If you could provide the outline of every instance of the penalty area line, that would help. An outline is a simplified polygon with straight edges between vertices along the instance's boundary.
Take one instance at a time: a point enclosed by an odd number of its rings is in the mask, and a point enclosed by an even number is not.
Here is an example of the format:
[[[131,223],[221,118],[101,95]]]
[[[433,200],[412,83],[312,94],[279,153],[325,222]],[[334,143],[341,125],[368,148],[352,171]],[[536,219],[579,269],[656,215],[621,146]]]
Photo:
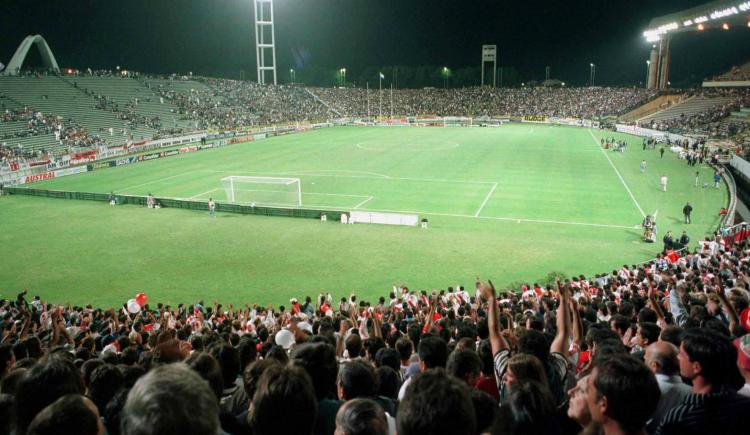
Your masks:
[[[492,194],[493,194],[497,187],[497,182],[495,182],[492,187],[488,194],[487,194],[479,208],[474,215],[474,217],[479,217],[479,215],[490,198]]]
[[[368,198],[356,205],[353,209],[357,209],[368,202],[374,198],[374,196],[369,196]]]

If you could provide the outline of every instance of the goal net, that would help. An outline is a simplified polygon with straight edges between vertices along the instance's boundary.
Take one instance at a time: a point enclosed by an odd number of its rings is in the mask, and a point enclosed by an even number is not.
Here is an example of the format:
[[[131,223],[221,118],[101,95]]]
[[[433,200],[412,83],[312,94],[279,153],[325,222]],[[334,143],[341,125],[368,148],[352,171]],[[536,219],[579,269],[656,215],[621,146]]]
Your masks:
[[[467,127],[472,126],[472,118],[468,117],[447,116],[443,118],[443,123],[444,127]]]
[[[298,207],[302,205],[301,196],[301,181],[297,178],[260,177],[242,176],[229,176],[221,179],[226,195],[227,201],[231,203],[246,204],[251,204],[269,206],[294,206]]]

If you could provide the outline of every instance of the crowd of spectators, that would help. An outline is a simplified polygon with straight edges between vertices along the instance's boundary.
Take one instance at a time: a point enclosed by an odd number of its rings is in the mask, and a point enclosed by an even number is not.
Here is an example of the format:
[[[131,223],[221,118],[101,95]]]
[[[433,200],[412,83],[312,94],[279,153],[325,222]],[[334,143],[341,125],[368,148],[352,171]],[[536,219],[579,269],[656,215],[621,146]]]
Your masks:
[[[187,91],[174,89],[168,84],[161,84],[150,86],[160,97],[177,105],[179,116],[198,121],[198,129],[230,130],[253,126],[305,121],[325,120],[331,117],[331,112],[320,102],[315,100],[304,88],[289,86],[259,85],[251,82],[222,79],[204,78],[194,78],[205,86]]]
[[[695,91],[689,94],[695,98],[708,99],[722,97],[727,97],[732,99],[724,103],[711,106],[701,112],[691,115],[682,114],[676,118],[658,121],[650,124],[651,127],[659,130],[682,134],[695,134],[706,135],[712,138],[736,137],[745,133],[749,130],[747,122],[729,120],[728,117],[734,112],[750,106],[750,90],[737,88],[708,88]]]
[[[60,128],[60,121],[58,117],[51,115],[46,115],[40,112],[36,112],[26,107],[27,108],[13,110],[7,109],[0,114],[0,140],[9,140],[52,133]],[[7,129],[3,128],[3,123],[15,123],[15,128]]]
[[[546,284],[525,284],[519,291],[501,290],[477,278],[474,286],[420,292],[401,285],[377,300],[364,301],[351,294],[336,301],[329,293],[292,301],[286,306],[197,304],[173,306],[141,302],[108,309],[47,303],[24,292],[0,303],[0,434],[178,434],[182,435],[255,434],[498,434],[651,433],[660,434],[743,433],[750,406],[750,301],[750,241],[718,237],[680,258],[629,266],[587,278],[582,276]]]
[[[413,89],[385,90],[372,89],[368,90],[356,88],[315,88],[311,90],[344,116],[363,117],[368,115],[368,97],[370,116],[377,116],[381,111],[387,117],[392,113],[398,116],[420,116],[424,115],[477,117],[484,116],[536,116],[591,119],[624,113],[655,96],[655,92],[637,88],[575,87],[547,88],[543,87],[513,88],[500,88],[474,87],[469,88],[435,89]]]

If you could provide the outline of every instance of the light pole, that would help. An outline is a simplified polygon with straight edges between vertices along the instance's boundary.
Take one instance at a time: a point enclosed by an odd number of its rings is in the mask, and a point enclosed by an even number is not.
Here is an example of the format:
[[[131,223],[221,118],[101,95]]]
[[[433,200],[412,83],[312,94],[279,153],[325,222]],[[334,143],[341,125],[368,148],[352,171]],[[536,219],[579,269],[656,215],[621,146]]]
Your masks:
[[[595,84],[596,66],[594,63],[590,63],[590,86],[594,86]]]
[[[341,82],[341,86],[345,86],[346,80],[346,68],[341,68],[340,71]]]
[[[447,89],[448,85],[448,79],[450,70],[446,67],[444,67],[442,71],[444,78],[444,88]]]
[[[648,88],[649,84],[649,80],[650,66],[651,61],[647,59],[646,62],[646,78],[644,84],[645,82],[645,88]]]
[[[382,118],[382,81],[385,77],[383,73],[379,71],[379,118]]]
[[[290,79],[292,84],[294,84],[296,80],[295,79],[295,71],[294,69],[290,69]]]

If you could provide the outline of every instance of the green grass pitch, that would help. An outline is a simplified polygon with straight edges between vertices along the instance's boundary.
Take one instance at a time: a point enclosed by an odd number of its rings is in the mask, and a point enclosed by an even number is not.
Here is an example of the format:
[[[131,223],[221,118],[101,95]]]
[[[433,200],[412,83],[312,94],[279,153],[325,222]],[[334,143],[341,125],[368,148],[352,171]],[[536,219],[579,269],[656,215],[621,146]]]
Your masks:
[[[12,297],[24,287],[50,301],[110,305],[121,302],[144,290],[152,300],[171,303],[201,300],[240,303],[284,303],[291,297],[331,291],[337,298],[354,291],[369,301],[388,292],[393,284],[406,283],[410,288],[429,289],[461,284],[470,287],[477,275],[503,285],[513,282],[542,280],[551,270],[572,274],[601,272],[654,257],[662,245],[641,242],[641,210],[648,214],[658,211],[659,242],[667,229],[678,235],[686,228],[694,243],[718,226],[718,210],[727,203],[726,189],[693,187],[694,170],[700,170],[701,182],[712,184],[709,166],[690,168],[669,151],[660,160],[658,150],[642,151],[640,138],[589,129],[512,124],[497,128],[423,128],[343,127],[280,137],[35,183],[41,188],[185,198],[225,200],[220,178],[231,175],[291,177],[301,178],[303,206],[310,207],[371,210],[416,213],[429,219],[429,229],[362,224],[349,226],[314,220],[221,214],[213,219],[205,212],[170,209],[152,210],[134,206],[110,207],[104,203],[15,196],[0,197],[0,297]],[[605,134],[631,143],[625,154],[601,149],[598,139]],[[683,225],[681,210],[687,200],[694,206],[693,224]],[[658,179],[665,173],[669,178],[668,193],[661,192]],[[640,159],[647,159],[648,171],[640,173]]]

